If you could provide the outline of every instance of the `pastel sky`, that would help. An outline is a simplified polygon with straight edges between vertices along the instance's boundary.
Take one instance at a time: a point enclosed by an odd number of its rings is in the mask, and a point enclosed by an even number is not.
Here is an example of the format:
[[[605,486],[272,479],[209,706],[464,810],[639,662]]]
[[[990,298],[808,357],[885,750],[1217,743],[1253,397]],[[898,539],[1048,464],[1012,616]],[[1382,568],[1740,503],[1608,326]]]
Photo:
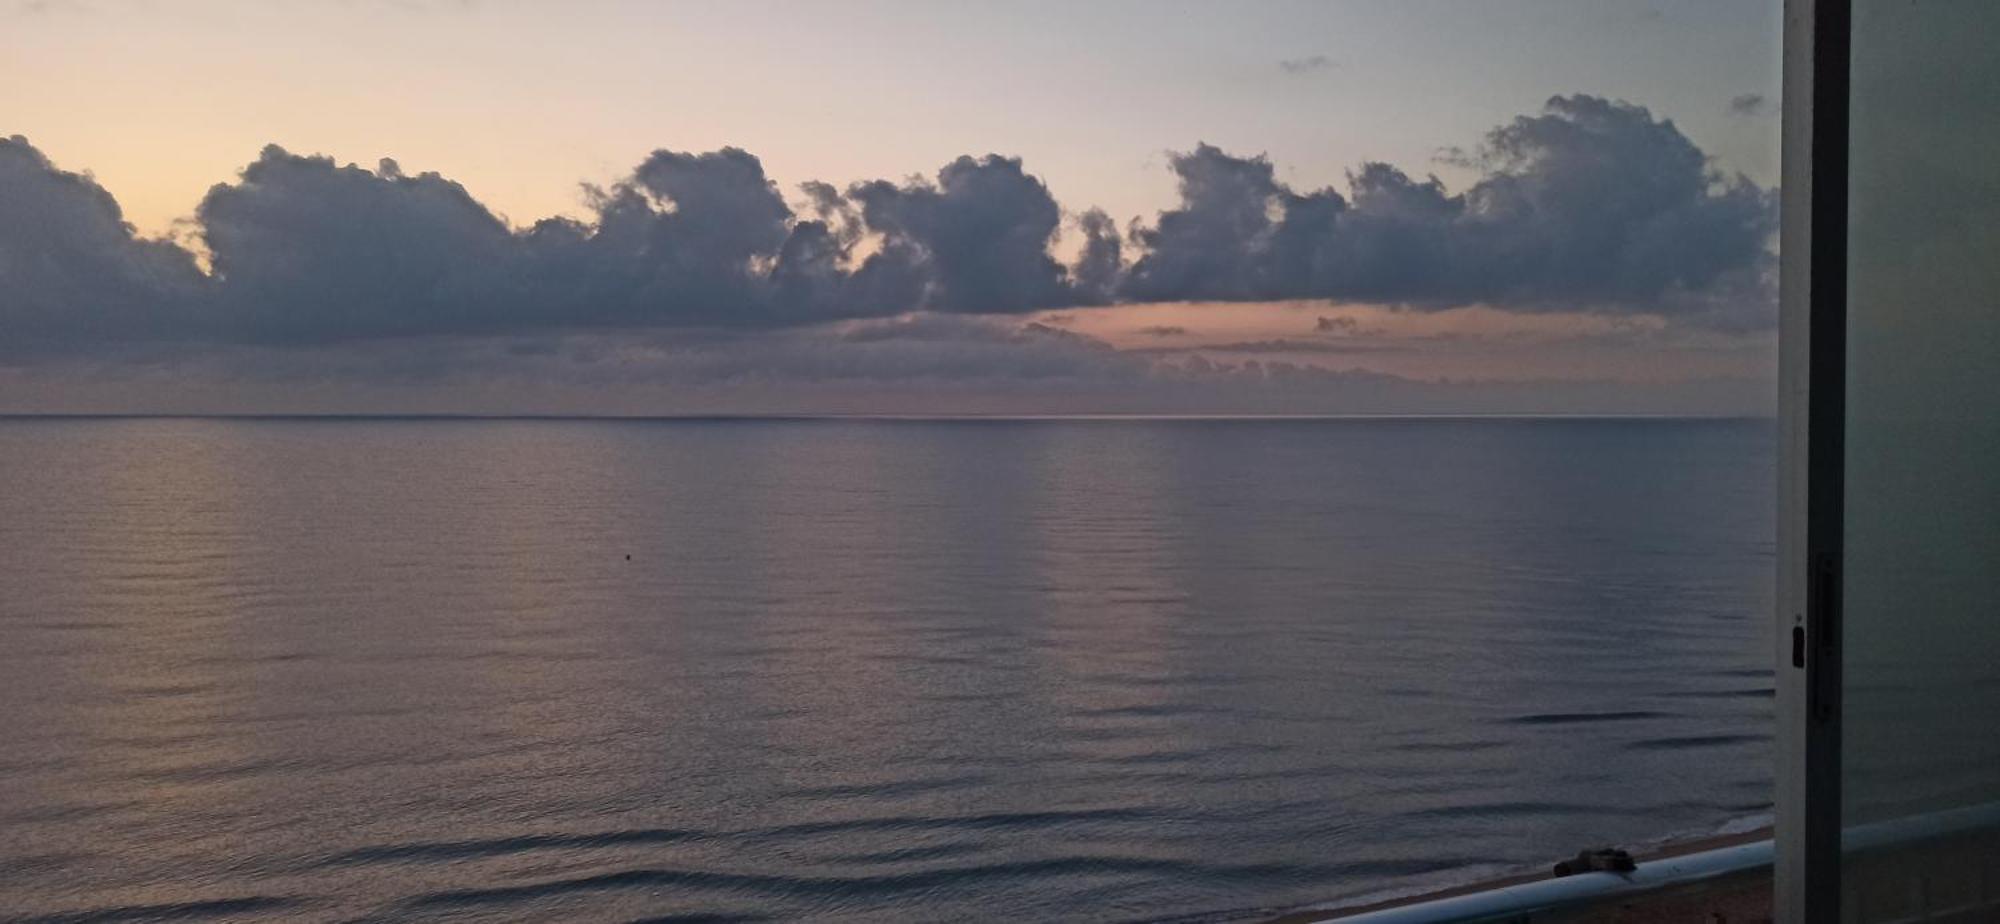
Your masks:
[[[1382,0],[1339,2],[678,3],[367,0],[334,3],[0,0],[0,153],[0,411],[925,412],[1766,412],[1772,361],[1768,268],[1777,166],[1778,3],[1735,0]]]

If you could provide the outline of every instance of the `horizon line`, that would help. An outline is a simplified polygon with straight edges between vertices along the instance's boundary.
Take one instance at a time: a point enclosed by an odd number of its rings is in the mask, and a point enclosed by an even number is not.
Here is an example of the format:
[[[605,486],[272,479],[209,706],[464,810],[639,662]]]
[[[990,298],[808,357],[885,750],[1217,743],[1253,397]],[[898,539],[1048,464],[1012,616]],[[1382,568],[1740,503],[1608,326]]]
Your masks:
[[[67,420],[205,420],[356,421],[377,420],[442,421],[747,422],[979,422],[1132,422],[1215,421],[1273,422],[1427,420],[1443,421],[1514,420],[1690,421],[1773,421],[1776,415],[1760,414],[1548,412],[1444,413],[1210,414],[1194,413],[908,413],[702,413],[668,414],[387,413],[284,413],[0,412],[0,421]]]

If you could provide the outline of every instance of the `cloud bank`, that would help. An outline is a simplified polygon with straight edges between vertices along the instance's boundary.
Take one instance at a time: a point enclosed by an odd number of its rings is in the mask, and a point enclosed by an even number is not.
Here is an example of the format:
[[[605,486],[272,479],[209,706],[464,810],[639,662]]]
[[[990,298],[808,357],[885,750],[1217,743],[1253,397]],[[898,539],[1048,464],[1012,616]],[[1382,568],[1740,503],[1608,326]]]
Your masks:
[[[15,366],[0,363],[0,413],[233,414],[237,413],[651,415],[674,414],[1396,414],[1541,413],[1768,414],[1768,382],[1724,375],[1655,382],[1567,377],[1416,379],[1363,368],[1333,368],[1297,359],[1319,344],[1275,341],[1222,344],[1233,357],[1179,349],[1115,349],[1099,340],[1020,318],[933,313],[769,330],[596,331],[553,335],[410,337],[306,347],[222,344],[191,351],[144,349],[117,356]],[[1366,342],[1350,351],[1373,354]]]
[[[609,188],[587,187],[589,220],[546,219],[522,228],[506,223],[455,181],[384,160],[372,169],[268,147],[234,179],[208,191],[181,240],[142,239],[123,220],[114,197],[88,176],[59,169],[23,138],[0,139],[0,357],[90,354],[160,343],[308,347],[403,338],[512,336],[660,330],[772,330],[912,314],[1001,315],[1124,302],[1332,299],[1434,310],[1476,304],[1523,312],[1563,311],[1663,317],[1690,326],[1753,328],[1770,324],[1774,194],[1722,172],[1673,124],[1634,104],[1571,95],[1490,131],[1475,150],[1455,156],[1479,178],[1460,192],[1380,162],[1352,170],[1345,190],[1288,188],[1265,157],[1236,155],[1205,144],[1169,157],[1181,198],[1176,207],[1125,225],[1094,209],[1067,210],[1017,157],[961,156],[928,177],[855,183],[844,189],[808,181],[788,199],[753,154],[733,147],[701,154],[658,150]],[[1067,265],[1054,255],[1064,233],[1081,243]]]
[[[1390,164],[1370,163],[1349,174],[1346,196],[1331,188],[1299,193],[1278,182],[1267,159],[1236,157],[1204,144],[1171,158],[1183,204],[1132,235],[1143,251],[1124,276],[1121,294],[1139,300],[1257,300],[1323,298],[1437,308],[1484,304],[1524,311],[1583,311],[1671,316],[1700,323],[1759,325],[1770,321],[1775,205],[1771,191],[1713,170],[1707,157],[1672,124],[1637,106],[1577,95],[1552,99],[1540,115],[1520,117],[1490,132],[1478,152],[1457,157],[1484,174],[1463,193],[1452,194],[1434,177],[1417,180]]]

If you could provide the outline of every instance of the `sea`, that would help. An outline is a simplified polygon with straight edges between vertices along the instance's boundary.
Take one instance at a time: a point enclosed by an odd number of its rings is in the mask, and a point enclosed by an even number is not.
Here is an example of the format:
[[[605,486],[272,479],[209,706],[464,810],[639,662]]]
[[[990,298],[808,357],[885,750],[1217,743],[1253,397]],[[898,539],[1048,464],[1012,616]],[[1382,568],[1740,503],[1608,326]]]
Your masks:
[[[0,421],[0,921],[1241,921],[1540,868],[1589,846],[1640,845],[1756,826],[1771,810],[1775,427],[1770,420],[1516,418],[1146,419],[771,419],[10,418]]]

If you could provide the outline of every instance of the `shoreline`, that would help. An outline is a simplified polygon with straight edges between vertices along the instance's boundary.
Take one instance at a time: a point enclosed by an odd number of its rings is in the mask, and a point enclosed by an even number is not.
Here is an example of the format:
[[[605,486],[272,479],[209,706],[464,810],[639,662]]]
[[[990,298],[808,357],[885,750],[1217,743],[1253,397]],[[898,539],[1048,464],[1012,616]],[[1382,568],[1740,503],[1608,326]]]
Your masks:
[[[1769,875],[1768,871],[1741,880],[1697,890],[1670,888],[1628,900],[1617,919],[1632,924],[1696,919],[1732,922],[1759,922],[1771,919]],[[1429,890],[1411,895],[1356,904],[1333,904],[1301,908],[1258,919],[1261,924],[1312,924],[1337,921],[1357,915],[1549,879],[1550,871],[1517,874]],[[1773,828],[1765,826],[1748,831],[1702,836],[1650,847],[1634,854],[1636,862],[1642,863],[1772,839]]]

